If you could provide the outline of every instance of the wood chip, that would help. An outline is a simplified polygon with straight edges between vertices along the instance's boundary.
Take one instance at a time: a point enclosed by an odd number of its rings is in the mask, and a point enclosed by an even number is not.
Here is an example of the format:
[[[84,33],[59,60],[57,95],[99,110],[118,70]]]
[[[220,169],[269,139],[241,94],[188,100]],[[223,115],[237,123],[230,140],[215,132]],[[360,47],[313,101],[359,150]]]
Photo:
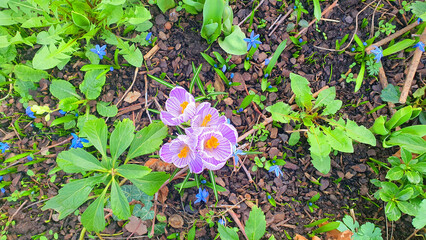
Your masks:
[[[138,99],[141,95],[141,93],[137,91],[132,91],[134,92],[129,92],[125,98],[124,101],[128,103],[132,103],[138,100]]]

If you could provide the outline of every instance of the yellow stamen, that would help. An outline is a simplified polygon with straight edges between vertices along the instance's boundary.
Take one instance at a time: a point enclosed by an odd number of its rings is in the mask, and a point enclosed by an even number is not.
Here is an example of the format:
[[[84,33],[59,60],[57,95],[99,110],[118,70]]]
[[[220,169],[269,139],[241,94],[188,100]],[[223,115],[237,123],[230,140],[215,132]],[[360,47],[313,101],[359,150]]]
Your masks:
[[[209,114],[205,116],[201,125],[202,127],[206,127],[207,125],[211,120],[212,115],[210,114]]]
[[[180,152],[178,155],[179,158],[183,158],[187,157],[187,155],[189,151],[189,150],[188,146],[185,146]]]
[[[184,113],[184,111],[189,103],[186,101],[185,101],[181,104],[180,105],[182,108],[181,113]]]
[[[207,148],[217,148],[219,145],[218,139],[216,137],[212,136],[211,137],[210,139],[206,141],[205,146]]]

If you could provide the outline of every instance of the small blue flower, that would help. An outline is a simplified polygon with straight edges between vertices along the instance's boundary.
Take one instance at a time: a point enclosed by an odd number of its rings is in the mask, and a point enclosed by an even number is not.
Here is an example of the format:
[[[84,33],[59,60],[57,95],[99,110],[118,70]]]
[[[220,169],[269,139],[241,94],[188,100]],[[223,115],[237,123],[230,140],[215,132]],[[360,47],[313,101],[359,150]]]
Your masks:
[[[223,65],[222,70],[223,73],[225,73],[227,69],[226,65]]]
[[[34,160],[33,159],[33,157],[29,155],[28,157],[27,155],[27,160],[30,161]]]
[[[425,52],[425,44],[422,42],[420,41],[414,45],[414,48],[419,48],[420,51]]]
[[[83,148],[83,144],[81,143],[88,143],[90,142],[86,139],[78,137],[76,134],[72,133],[70,134],[73,136],[72,143],[70,147],[71,148]]]
[[[418,25],[419,24],[423,21],[421,18],[418,18],[417,21]]]
[[[267,87],[270,89],[273,87],[270,85]]]
[[[246,57],[247,62],[249,59],[249,57]]]
[[[75,117],[78,117],[79,116],[77,112],[75,115]]]
[[[272,163],[276,164],[276,160],[272,160]]]
[[[309,202],[309,206],[312,206],[314,204],[311,202]]]
[[[1,188],[0,191],[3,193],[5,193],[5,189],[3,188]]]
[[[267,198],[270,199],[272,198],[271,195],[268,195]]]
[[[35,112],[32,111],[31,106],[29,106],[26,108],[26,112],[27,116],[29,116],[31,118],[35,119],[36,117],[34,115]]]
[[[62,115],[65,115],[67,112],[64,111],[60,109],[60,110],[57,111]]]
[[[243,108],[239,108],[237,111],[237,113],[243,112],[244,109]]]
[[[0,176],[0,182],[3,181],[3,176]]]
[[[196,198],[197,198],[195,202],[193,203],[195,204],[199,202],[204,201],[206,204],[207,200],[207,199],[209,195],[208,191],[206,189],[202,190],[200,186],[199,191],[199,192],[200,193],[196,194]]]
[[[112,66],[110,66],[110,70],[111,72],[114,71],[114,67]]]
[[[10,145],[9,147],[8,143],[6,143],[0,142],[0,149],[2,154],[4,154],[6,150],[10,149]]]
[[[297,6],[292,7],[295,9],[297,9]]]
[[[353,52],[356,50],[353,46],[351,49],[352,53]]]
[[[231,79],[235,78],[234,77],[234,73],[231,73],[230,76]]]
[[[214,67],[217,68],[219,66],[216,64],[214,64]]]
[[[228,82],[228,86],[229,84],[231,87],[232,83],[233,82]]]
[[[219,218],[218,223],[223,225],[224,226],[226,222],[225,220],[221,219],[220,220]]]
[[[299,43],[302,43],[303,41],[303,39],[301,38],[299,38]]]
[[[267,73],[263,76],[266,78],[270,77],[269,76],[269,74]]]
[[[202,184],[206,184],[206,180],[204,179],[202,180],[201,181]]]
[[[278,165],[274,165],[269,168],[269,172],[275,171],[274,172],[276,176],[277,177],[281,176],[279,175],[283,176],[283,172],[281,170]]]
[[[233,146],[233,154],[232,154],[234,158],[235,164],[236,165],[238,164],[239,160],[239,155],[247,155],[247,153],[246,153],[240,149],[237,150],[237,146],[235,146],[237,145]]]
[[[263,43],[259,40],[259,34],[255,35],[254,36],[254,31],[252,31],[250,37],[251,38],[244,38],[244,42],[245,40],[248,44],[247,51],[249,51],[252,47],[256,48],[258,44],[262,44]]]
[[[226,118],[226,120],[227,124],[231,124],[231,122],[229,118]]]
[[[264,65],[266,66],[270,63],[270,59],[268,57],[266,60],[265,58]]]
[[[362,45],[367,46],[367,43],[365,42],[362,43],[364,44]]]
[[[152,43],[151,39],[150,41],[152,34],[152,32],[149,32],[146,37],[145,40],[148,41],[150,42],[148,43]]]
[[[103,57],[104,56],[106,55],[106,50],[105,52],[106,46],[107,45],[103,45],[101,48],[99,45],[96,45],[94,49],[90,49],[93,53],[97,54],[102,61]]]
[[[371,50],[371,53],[373,53],[375,57],[373,58],[377,61],[375,62],[379,62],[383,56],[383,51],[379,48],[377,46],[373,46],[376,48],[373,50]]]

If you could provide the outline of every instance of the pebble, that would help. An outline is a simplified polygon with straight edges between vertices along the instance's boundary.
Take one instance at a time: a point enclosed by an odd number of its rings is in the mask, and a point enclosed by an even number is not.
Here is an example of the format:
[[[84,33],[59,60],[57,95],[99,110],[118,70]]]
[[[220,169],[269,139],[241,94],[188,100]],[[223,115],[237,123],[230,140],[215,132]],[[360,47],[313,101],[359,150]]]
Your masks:
[[[272,128],[270,132],[270,137],[273,139],[277,138],[278,133],[278,129],[276,128]]]
[[[376,151],[373,149],[369,149],[367,152],[367,154],[369,157],[376,156]]]
[[[328,189],[329,184],[329,180],[322,178],[320,181],[321,185],[319,189],[322,191],[324,191],[327,187]]]
[[[167,40],[167,36],[164,32],[160,31],[158,35],[158,37],[162,40],[166,41]]]
[[[295,58],[291,58],[290,61],[292,64],[296,64],[297,60]]]
[[[359,165],[355,165],[351,167],[351,168],[357,172],[361,172],[361,173],[366,171],[367,170],[367,166],[364,164],[357,164]]]
[[[260,53],[258,57],[258,61],[259,63],[263,63],[266,58],[267,58],[267,54],[265,52],[261,52],[263,53]]]
[[[269,156],[271,159],[275,156],[282,156],[282,152],[277,148],[276,147],[272,147],[269,151]]]
[[[333,195],[329,195],[331,196],[329,197],[331,201],[335,202],[339,201],[338,200],[336,196],[332,194]]]
[[[172,26],[173,25],[169,22],[166,22],[164,26],[166,30],[170,30]]]
[[[176,43],[175,49],[178,50],[180,49],[182,45],[179,43],[177,45]]]
[[[156,26],[157,25],[164,25],[166,22],[165,16],[161,14],[159,15],[157,15],[155,19]]]
[[[353,18],[351,16],[347,16],[346,18],[345,16],[345,22],[349,24],[351,24],[353,22]]]

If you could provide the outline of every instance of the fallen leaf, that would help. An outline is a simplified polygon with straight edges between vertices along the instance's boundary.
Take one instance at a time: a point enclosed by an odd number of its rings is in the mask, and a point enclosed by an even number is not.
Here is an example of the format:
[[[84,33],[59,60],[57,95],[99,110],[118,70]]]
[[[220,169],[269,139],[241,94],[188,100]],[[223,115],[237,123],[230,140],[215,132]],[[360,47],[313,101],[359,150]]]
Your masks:
[[[134,216],[132,216],[129,218],[129,222],[125,225],[125,229],[130,232],[132,233],[136,233],[138,235],[143,235],[147,233],[147,228],[146,226],[141,219]]]
[[[294,238],[294,240],[308,240],[308,239],[298,234],[296,234]]]
[[[169,191],[169,190],[167,186],[165,186],[159,190],[158,199],[160,202],[164,204],[167,199],[167,198]]]
[[[124,101],[128,103],[132,103],[136,101],[137,101],[137,100],[141,95],[141,93],[137,91],[131,91],[133,92],[129,92],[125,98]]]
[[[215,91],[220,92],[224,92],[225,90],[225,88],[223,80],[219,77],[217,73],[215,75],[215,80],[213,86],[214,84]],[[224,95],[219,95],[217,96],[219,100],[222,100],[223,96]]]
[[[347,230],[343,232],[338,231],[340,230],[335,229],[330,231],[329,231],[326,233],[327,237],[327,239],[334,240],[351,240],[351,238],[353,234],[350,230]]]
[[[145,166],[151,168],[152,170],[159,171],[170,171],[173,165],[169,163],[167,163],[161,160],[157,159],[151,158],[144,164]]]
[[[183,225],[184,224],[183,219],[180,215],[175,214],[171,216],[170,216],[168,221],[171,227],[172,226],[174,228],[181,228]]]

